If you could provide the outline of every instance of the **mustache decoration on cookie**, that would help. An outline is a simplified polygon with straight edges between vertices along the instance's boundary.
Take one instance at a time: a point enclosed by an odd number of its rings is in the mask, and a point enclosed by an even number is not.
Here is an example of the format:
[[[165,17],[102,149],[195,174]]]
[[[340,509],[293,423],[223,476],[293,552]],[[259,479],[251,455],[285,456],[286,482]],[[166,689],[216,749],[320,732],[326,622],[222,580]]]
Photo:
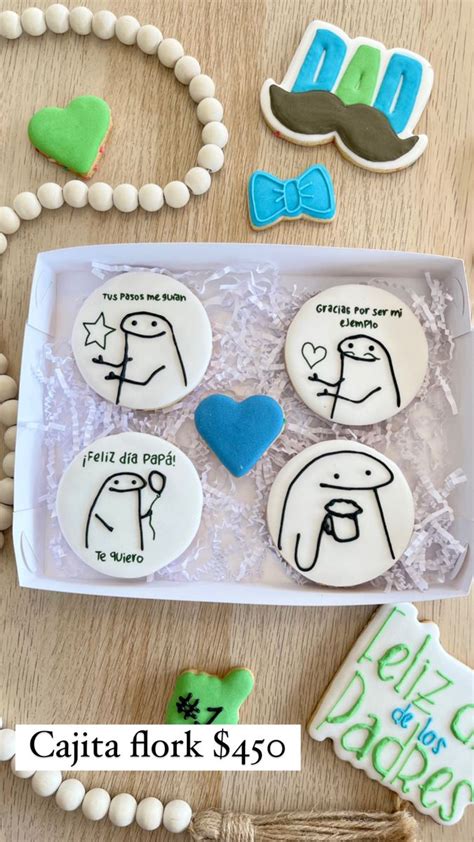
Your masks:
[[[402,139],[395,133],[385,115],[376,109],[363,104],[345,105],[336,95],[326,91],[290,92],[273,84],[270,88],[270,99],[273,115],[286,127],[296,133],[307,135],[325,135],[337,132],[346,148],[362,159],[368,162],[395,162],[412,150],[419,140],[418,135]]]
[[[261,89],[261,107],[265,120],[277,135],[300,145],[318,145],[334,140],[340,152],[354,164],[376,172],[389,172],[407,167],[419,158],[427,146],[427,136],[412,133],[428,100],[433,82],[433,71],[429,63],[421,56],[401,48],[389,50],[381,43],[365,37],[351,39],[339,28],[321,21],[313,21],[308,27],[280,86],[269,78]]]

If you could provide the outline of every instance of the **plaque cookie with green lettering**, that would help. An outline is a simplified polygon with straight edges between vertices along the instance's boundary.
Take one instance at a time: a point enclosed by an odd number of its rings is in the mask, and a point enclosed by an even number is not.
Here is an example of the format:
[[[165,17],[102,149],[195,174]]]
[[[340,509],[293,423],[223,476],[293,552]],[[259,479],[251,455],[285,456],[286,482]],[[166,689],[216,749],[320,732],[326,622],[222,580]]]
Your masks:
[[[192,542],[199,527],[202,509],[202,490],[199,477],[191,461],[178,447],[158,437],[142,433],[126,432],[97,439],[77,455],[66,470],[59,484],[56,507],[60,527],[67,542],[78,558],[100,573],[121,578],[136,578],[148,576],[181,556]]]
[[[278,84],[268,78],[261,89],[261,107],[265,120],[277,136],[298,144],[313,146],[334,141],[341,154],[358,166],[377,172],[388,172],[402,169],[414,163],[425,151],[428,141],[425,134],[416,135],[413,131],[427,103],[433,83],[433,69],[427,60],[417,54],[402,48],[388,49],[380,42],[364,37],[350,38],[339,27],[315,19],[307,28],[282,82]]]
[[[473,802],[473,771],[474,727],[473,670],[443,650],[438,626],[431,622],[419,622],[414,604],[383,605],[376,613],[358,639],[312,715],[308,728],[310,736],[317,741],[332,738],[336,755],[395,792],[403,799],[411,801],[417,809],[443,825],[451,825],[461,820],[466,807]]]

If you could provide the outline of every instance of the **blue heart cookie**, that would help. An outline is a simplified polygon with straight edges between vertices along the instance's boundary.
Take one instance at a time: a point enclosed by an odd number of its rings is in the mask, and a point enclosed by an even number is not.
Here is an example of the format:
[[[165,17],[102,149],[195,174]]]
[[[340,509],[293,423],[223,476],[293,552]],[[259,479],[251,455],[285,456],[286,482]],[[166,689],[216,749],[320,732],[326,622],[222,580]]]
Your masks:
[[[277,401],[270,397],[262,395],[252,396],[240,402],[222,394],[214,394],[204,399],[198,406],[195,412],[195,424],[200,435],[223,464],[233,475],[240,477],[248,473],[281,432],[285,423],[283,412]]]

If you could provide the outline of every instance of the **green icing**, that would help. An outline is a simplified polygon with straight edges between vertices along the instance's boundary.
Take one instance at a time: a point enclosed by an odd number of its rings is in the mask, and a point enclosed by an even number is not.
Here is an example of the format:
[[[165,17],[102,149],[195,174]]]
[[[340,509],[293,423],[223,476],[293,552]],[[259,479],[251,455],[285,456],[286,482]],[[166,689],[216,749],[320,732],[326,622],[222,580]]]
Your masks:
[[[465,745],[471,740],[474,735],[474,729],[469,733],[462,733],[460,725],[460,721],[466,711],[470,710],[474,710],[474,704],[469,703],[458,709],[458,710],[453,718],[450,728],[455,738]],[[464,723],[464,729],[465,727],[465,721]]]
[[[360,104],[371,105],[374,95],[380,63],[381,55],[380,49],[369,45],[361,45],[357,49],[345,71],[335,93],[347,105]]]
[[[341,737],[341,745],[346,751],[355,753],[357,759],[359,760],[363,758],[371,748],[374,742],[378,737],[381,731],[381,726],[379,717],[369,713],[368,718],[372,720],[372,724],[358,723],[352,726],[343,733]],[[349,735],[357,733],[361,731],[367,732],[367,736],[362,745],[357,746],[349,742]]]
[[[423,807],[429,809],[436,805],[438,801],[434,800],[428,801],[427,796],[428,794],[442,791],[452,780],[454,776],[453,770],[447,767],[443,767],[435,772],[427,778],[425,782],[419,787],[420,791],[420,800]],[[441,779],[441,783],[437,782]]]
[[[65,108],[50,107],[42,109],[33,115],[28,126],[28,134],[31,142],[40,152],[67,168],[81,175],[87,175],[93,166],[110,126],[111,118],[110,108],[104,100],[94,96],[82,96],[72,100]]]
[[[203,672],[187,671],[178,676],[173,693],[168,703],[165,718],[166,724],[237,724],[239,720],[239,708],[252,691],[254,684],[253,674],[246,668],[238,668],[230,671],[223,678]]]
[[[385,668],[388,666],[396,666],[404,662],[409,655],[409,648],[404,644],[398,644],[389,648],[378,661],[377,674],[382,681],[391,681],[395,676],[392,674],[385,674]],[[397,656],[401,654],[401,658]]]
[[[439,806],[438,813],[443,822],[451,822],[455,816],[458,808],[458,803],[460,800],[460,794],[464,787],[468,792],[468,796],[467,803],[471,803],[473,799],[474,795],[473,787],[470,781],[466,780],[461,780],[456,785],[453,794],[450,813],[446,811],[443,806]]]

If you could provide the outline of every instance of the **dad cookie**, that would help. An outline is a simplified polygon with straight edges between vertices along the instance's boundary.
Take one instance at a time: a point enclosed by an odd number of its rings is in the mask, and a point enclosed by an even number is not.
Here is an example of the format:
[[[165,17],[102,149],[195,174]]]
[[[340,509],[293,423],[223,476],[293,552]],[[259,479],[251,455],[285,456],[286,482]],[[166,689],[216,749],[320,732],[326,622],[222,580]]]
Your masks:
[[[94,291],[83,304],[75,320],[72,337],[72,346],[76,362],[85,380],[99,395],[116,404],[136,409],[159,409],[181,400],[197,386],[205,374],[212,352],[212,337],[210,324],[205,309],[195,294],[183,284],[170,276],[148,272],[131,272],[116,276]]]
[[[216,675],[191,670],[183,672],[178,678],[171,698],[167,704],[165,724],[237,724],[239,720],[239,711],[240,707],[250,694],[254,685],[254,677],[250,670],[243,668],[235,668],[230,671],[222,678]]]
[[[66,470],[59,484],[56,507],[60,527],[66,540],[76,555],[92,568],[107,575],[126,578],[144,577],[162,568],[180,556],[193,541],[200,524],[202,508],[202,490],[198,475],[191,461],[180,449],[161,438],[143,433],[127,432],[98,439],[78,454]]]
[[[91,177],[97,169],[99,160],[102,156],[111,127],[111,114],[109,106],[103,99],[93,96],[82,96],[74,99],[64,108],[51,107],[43,108],[34,114],[28,125],[28,135],[33,146],[50,160],[87,179]]]
[[[358,284],[331,287],[319,293],[304,304],[289,327],[285,347],[285,361],[289,376],[296,391],[309,408],[322,417],[346,425],[370,425],[389,418],[407,406],[414,398],[422,385],[428,366],[428,345],[422,326],[407,304],[389,292],[373,286]]]
[[[281,85],[268,78],[261,89],[261,108],[266,121],[276,134],[292,142],[305,145],[318,145],[334,140],[340,152],[354,164],[376,172],[395,171],[411,165],[423,154],[428,142],[426,135],[413,135],[413,130],[427,103],[433,83],[433,70],[428,61],[417,54],[402,48],[388,49],[381,43],[365,37],[350,38],[336,26],[317,20],[309,24]]]
[[[395,463],[374,449],[353,441],[335,440],[319,443],[307,448],[289,461],[277,475],[270,492],[267,511],[268,526],[274,542],[285,560],[306,577],[319,584],[335,587],[348,587],[366,582],[382,574],[394,564],[409,544],[414,527],[414,502],[408,483]]]
[[[441,824],[451,825],[461,820],[465,808],[473,799],[473,762],[474,734],[473,671],[445,651],[440,641],[439,629],[433,622],[419,622],[415,605],[385,605],[378,610],[358,639],[319,703],[308,726],[309,735],[316,740],[332,739],[336,755],[390,789]]]

